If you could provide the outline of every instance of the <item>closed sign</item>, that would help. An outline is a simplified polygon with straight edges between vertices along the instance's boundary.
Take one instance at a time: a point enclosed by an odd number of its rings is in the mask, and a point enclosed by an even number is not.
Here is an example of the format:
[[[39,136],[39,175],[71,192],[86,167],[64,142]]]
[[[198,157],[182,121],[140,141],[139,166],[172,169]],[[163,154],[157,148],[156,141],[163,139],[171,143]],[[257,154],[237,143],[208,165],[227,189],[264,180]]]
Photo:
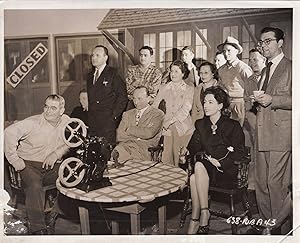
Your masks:
[[[11,85],[15,88],[26,76],[42,58],[47,54],[48,50],[42,43],[39,43],[31,52],[9,76],[6,80]]]

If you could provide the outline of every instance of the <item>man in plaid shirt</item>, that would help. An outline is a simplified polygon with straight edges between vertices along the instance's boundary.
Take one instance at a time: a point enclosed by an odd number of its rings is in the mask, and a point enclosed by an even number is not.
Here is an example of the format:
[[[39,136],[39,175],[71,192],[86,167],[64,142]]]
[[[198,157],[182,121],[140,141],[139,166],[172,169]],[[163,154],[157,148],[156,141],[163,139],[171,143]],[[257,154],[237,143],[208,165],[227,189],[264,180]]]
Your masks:
[[[134,108],[133,99],[133,92],[137,87],[141,86],[145,86],[148,90],[152,99],[155,97],[161,84],[162,73],[160,69],[151,64],[152,59],[153,55],[153,49],[148,46],[142,46],[139,51],[139,56],[140,64],[132,66],[128,68],[126,80],[127,92],[129,100],[127,110]]]

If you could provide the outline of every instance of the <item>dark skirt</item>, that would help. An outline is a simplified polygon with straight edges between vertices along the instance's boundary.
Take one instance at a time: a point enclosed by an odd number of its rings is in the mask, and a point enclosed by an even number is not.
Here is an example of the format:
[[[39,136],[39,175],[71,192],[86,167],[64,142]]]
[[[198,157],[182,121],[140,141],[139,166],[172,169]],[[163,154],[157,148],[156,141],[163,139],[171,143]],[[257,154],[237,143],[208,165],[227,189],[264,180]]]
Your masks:
[[[209,184],[210,186],[214,186],[226,189],[231,189],[236,187],[237,185],[237,176],[238,170],[236,165],[232,162],[232,166],[224,171],[221,167],[219,168],[223,170],[223,172],[218,171],[215,166],[211,164],[208,160],[202,160],[200,161],[196,161],[197,164],[197,162],[201,162],[207,170],[209,178]]]

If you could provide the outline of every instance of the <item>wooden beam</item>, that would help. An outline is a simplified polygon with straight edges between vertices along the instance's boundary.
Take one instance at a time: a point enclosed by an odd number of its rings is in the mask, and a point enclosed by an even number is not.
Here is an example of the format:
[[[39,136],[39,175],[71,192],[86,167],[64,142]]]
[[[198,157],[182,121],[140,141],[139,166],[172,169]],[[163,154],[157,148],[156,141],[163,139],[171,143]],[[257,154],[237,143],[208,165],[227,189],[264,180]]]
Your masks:
[[[101,30],[107,39],[108,39],[114,42],[120,50],[121,50],[126,54],[127,54],[130,59],[131,60],[133,64],[135,64],[135,60],[133,55],[131,53],[128,48],[127,48],[117,39],[108,31],[106,30]]]
[[[257,41],[257,40],[254,33],[252,32],[250,26],[247,21],[244,17],[241,17],[244,23],[244,25],[248,32],[252,40],[256,45]]]
[[[194,30],[205,44],[210,51],[212,49],[211,46],[200,30],[195,23],[191,23],[191,25]]]

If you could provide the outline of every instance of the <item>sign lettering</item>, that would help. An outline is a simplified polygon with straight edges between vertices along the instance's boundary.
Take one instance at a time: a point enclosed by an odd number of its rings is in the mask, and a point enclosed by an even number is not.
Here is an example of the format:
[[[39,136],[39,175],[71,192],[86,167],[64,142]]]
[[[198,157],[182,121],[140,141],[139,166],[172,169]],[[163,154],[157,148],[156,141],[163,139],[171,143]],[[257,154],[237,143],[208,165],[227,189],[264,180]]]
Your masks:
[[[26,76],[35,66],[43,57],[47,54],[48,50],[42,43],[39,43],[23,61],[19,65],[9,76],[6,80],[11,85],[15,88]]]

